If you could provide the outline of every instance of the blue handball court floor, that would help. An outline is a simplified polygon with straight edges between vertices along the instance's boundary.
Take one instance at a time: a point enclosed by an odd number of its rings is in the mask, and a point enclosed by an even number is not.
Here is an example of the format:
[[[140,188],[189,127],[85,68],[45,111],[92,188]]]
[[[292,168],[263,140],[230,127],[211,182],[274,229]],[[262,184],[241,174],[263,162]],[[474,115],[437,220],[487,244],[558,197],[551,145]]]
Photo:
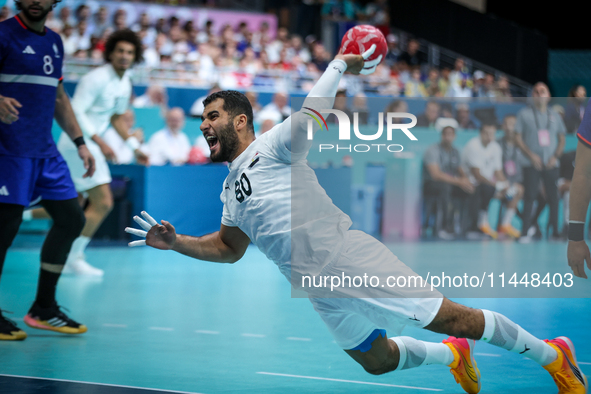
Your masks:
[[[170,252],[124,246],[92,247],[87,250],[88,261],[106,271],[103,279],[67,276],[60,278],[57,301],[69,310],[70,316],[88,326],[88,333],[78,336],[68,336],[27,328],[22,320],[34,298],[39,267],[39,248],[20,243],[9,251],[0,285],[0,307],[15,313],[7,315],[29,334],[23,342],[0,342],[0,393],[19,394],[49,394],[249,393],[463,393],[447,368],[434,365],[377,376],[369,375],[337,346],[307,298],[292,298],[290,285],[273,264],[254,247],[250,247],[242,260],[233,265],[201,262]],[[591,375],[591,345],[589,341],[591,317],[591,300],[584,298],[529,298],[525,292],[522,298],[471,298],[453,299],[469,306],[494,310],[505,315],[541,339],[569,336],[576,345],[577,357],[585,374]],[[399,258],[412,268],[433,269],[462,260],[470,262],[493,257],[514,268],[542,264],[563,265],[566,271],[566,244],[543,242],[525,245],[515,243],[421,242],[388,245]],[[482,393],[557,393],[556,388],[550,376],[534,362],[484,343],[477,343],[475,351],[482,378]],[[403,334],[430,341],[442,341],[445,336],[407,327]]]

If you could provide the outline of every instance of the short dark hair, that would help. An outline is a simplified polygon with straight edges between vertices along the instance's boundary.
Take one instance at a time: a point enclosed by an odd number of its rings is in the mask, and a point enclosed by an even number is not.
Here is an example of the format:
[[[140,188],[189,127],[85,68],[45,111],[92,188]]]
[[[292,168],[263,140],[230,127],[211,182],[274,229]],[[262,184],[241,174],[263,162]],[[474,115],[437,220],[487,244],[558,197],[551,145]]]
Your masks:
[[[18,11],[20,11],[23,9],[20,0],[14,0],[15,6]],[[54,10],[58,3],[59,3],[63,0],[54,0],[52,8],[53,6]]]
[[[110,62],[110,56],[115,49],[117,43],[122,41],[131,43],[135,48],[135,53],[134,64],[142,63],[143,59],[143,49],[141,41],[135,32],[129,29],[123,29],[114,32],[109,36],[105,45],[104,58],[106,62]]]
[[[498,126],[494,123],[490,122],[483,122],[480,127],[480,130],[478,131],[482,132],[483,131],[485,127],[494,127],[496,131],[497,127]]]
[[[247,125],[251,132],[254,133],[253,118],[253,111],[249,100],[243,93],[232,90],[223,90],[210,94],[203,102],[204,107],[206,107],[215,100],[219,99],[223,99],[223,110],[228,112],[230,118],[243,114],[247,116]]]

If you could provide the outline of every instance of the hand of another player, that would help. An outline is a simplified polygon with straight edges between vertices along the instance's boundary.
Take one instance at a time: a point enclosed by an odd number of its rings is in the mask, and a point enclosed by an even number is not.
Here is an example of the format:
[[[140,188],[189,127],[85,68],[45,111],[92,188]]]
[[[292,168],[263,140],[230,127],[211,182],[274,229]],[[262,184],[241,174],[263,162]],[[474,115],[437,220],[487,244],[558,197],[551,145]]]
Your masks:
[[[82,177],[85,178],[92,177],[95,171],[95,160],[93,156],[88,149],[86,145],[81,145],[78,149],[79,156],[83,161],[86,172]]]
[[[138,164],[145,165],[149,165],[149,157],[143,152],[139,149],[136,149],[134,152],[135,157]]]
[[[374,72],[377,66],[382,60],[382,55],[375,59],[370,61],[366,60],[375,52],[376,46],[377,45],[373,44],[370,48],[361,55],[349,54],[342,54],[342,48],[340,53],[334,58],[343,60],[347,65],[347,71],[351,73],[356,75],[361,74],[366,75],[370,74]]]
[[[535,167],[535,169],[539,171],[543,169],[543,163],[541,157],[534,153],[532,153],[531,161],[533,166]]]
[[[473,184],[472,184],[468,178],[464,177],[459,180],[458,185],[461,189],[467,193],[471,194],[473,193],[475,189]]]
[[[116,162],[116,155],[112,148],[108,145],[104,143],[100,145],[100,147],[101,151],[107,160],[108,161],[112,162]]]
[[[16,108],[22,108],[22,105],[15,99],[7,97],[0,96],[0,121],[6,124],[11,124],[19,119],[19,112]]]
[[[176,232],[174,227],[168,222],[163,220],[161,221],[162,225],[158,224],[146,211],[142,211],[141,214],[145,220],[136,215],[133,219],[137,223],[146,231],[128,227],[124,230],[128,233],[141,237],[145,237],[145,240],[132,241],[128,244],[130,247],[146,245],[162,250],[168,250],[172,249],[176,241]]]
[[[571,268],[574,275],[578,277],[587,279],[587,276],[585,272],[584,261],[587,260],[587,267],[591,270],[591,257],[589,248],[585,241],[569,241],[567,254],[568,258],[568,264]]]

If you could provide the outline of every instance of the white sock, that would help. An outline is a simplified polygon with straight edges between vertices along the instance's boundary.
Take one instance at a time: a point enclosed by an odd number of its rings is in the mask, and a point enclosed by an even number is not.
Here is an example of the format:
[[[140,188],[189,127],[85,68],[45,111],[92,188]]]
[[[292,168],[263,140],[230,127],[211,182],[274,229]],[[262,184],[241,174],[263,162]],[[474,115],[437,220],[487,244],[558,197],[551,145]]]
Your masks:
[[[514,208],[510,208],[506,210],[503,217],[502,224],[505,226],[511,225],[512,220],[514,217],[516,213],[516,209]]]
[[[479,211],[478,220],[478,226],[481,227],[485,225],[488,225],[488,211],[482,210]]]
[[[91,239],[90,237],[80,235],[78,238],[76,238],[72,245],[70,252],[69,257],[74,258],[78,256],[83,254],[87,246]]]
[[[556,360],[558,356],[555,350],[549,345],[542,340],[538,339],[504,316],[500,314],[486,310],[482,310],[485,320],[485,327],[483,335],[481,339],[483,341],[510,351],[515,353],[519,353],[543,366],[545,366]]]
[[[425,365],[434,364],[449,365],[454,361],[454,357],[450,348],[446,345],[442,343],[436,343],[420,341],[410,337],[402,336],[389,338],[396,343],[400,352],[400,359],[396,370],[408,369],[418,367]]]

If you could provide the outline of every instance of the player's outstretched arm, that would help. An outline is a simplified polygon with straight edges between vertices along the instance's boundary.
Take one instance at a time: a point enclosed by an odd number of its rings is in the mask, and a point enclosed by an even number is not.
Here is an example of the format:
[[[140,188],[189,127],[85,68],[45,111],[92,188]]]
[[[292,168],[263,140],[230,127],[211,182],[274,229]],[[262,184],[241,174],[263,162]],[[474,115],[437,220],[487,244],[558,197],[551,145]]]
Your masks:
[[[111,123],[113,127],[134,153],[135,156],[138,163],[145,165],[149,165],[149,159],[147,155],[139,149],[140,147],[140,143],[138,139],[134,136],[129,134],[130,130],[128,124],[124,120],[123,115],[116,114],[111,117]]]
[[[250,242],[249,238],[237,227],[230,227],[222,225],[220,231],[200,237],[195,237],[177,234],[174,227],[169,222],[162,220],[160,225],[146,212],[142,210],[143,219],[135,215],[134,220],[144,229],[125,228],[126,232],[147,239],[143,240],[130,242],[128,246],[136,246],[147,245],[162,250],[173,250],[179,253],[201,260],[223,263],[233,263],[239,260],[244,254]]]
[[[583,278],[587,278],[584,266],[584,261],[587,260],[587,267],[591,270],[591,260],[590,251],[584,239],[584,230],[586,217],[588,208],[591,198],[591,149],[579,141],[577,146],[575,167],[573,177],[571,184],[570,199],[569,237],[567,257],[568,255],[568,263],[572,270],[574,275]]]
[[[317,111],[324,109],[332,109],[340,80],[344,72],[349,72],[356,75],[361,74],[372,74],[381,60],[381,55],[376,59],[370,61],[366,60],[374,53],[376,46],[372,45],[367,51],[360,55],[346,54],[339,53],[328,66],[326,70],[311,90],[304,102],[302,108],[311,108]],[[307,127],[309,116],[300,111],[290,117],[289,121],[284,122],[283,132],[285,145],[292,153],[298,153],[307,152],[311,146],[311,142],[308,138]],[[315,134],[319,126],[313,125]]]
[[[85,169],[87,170],[83,177],[90,177],[94,174],[95,168],[95,163],[94,158],[84,143],[83,135],[73,110],[68,96],[63,87],[63,84],[60,83],[57,88],[56,102],[54,116],[58,124],[76,144],[78,148],[78,153],[84,164]]]

